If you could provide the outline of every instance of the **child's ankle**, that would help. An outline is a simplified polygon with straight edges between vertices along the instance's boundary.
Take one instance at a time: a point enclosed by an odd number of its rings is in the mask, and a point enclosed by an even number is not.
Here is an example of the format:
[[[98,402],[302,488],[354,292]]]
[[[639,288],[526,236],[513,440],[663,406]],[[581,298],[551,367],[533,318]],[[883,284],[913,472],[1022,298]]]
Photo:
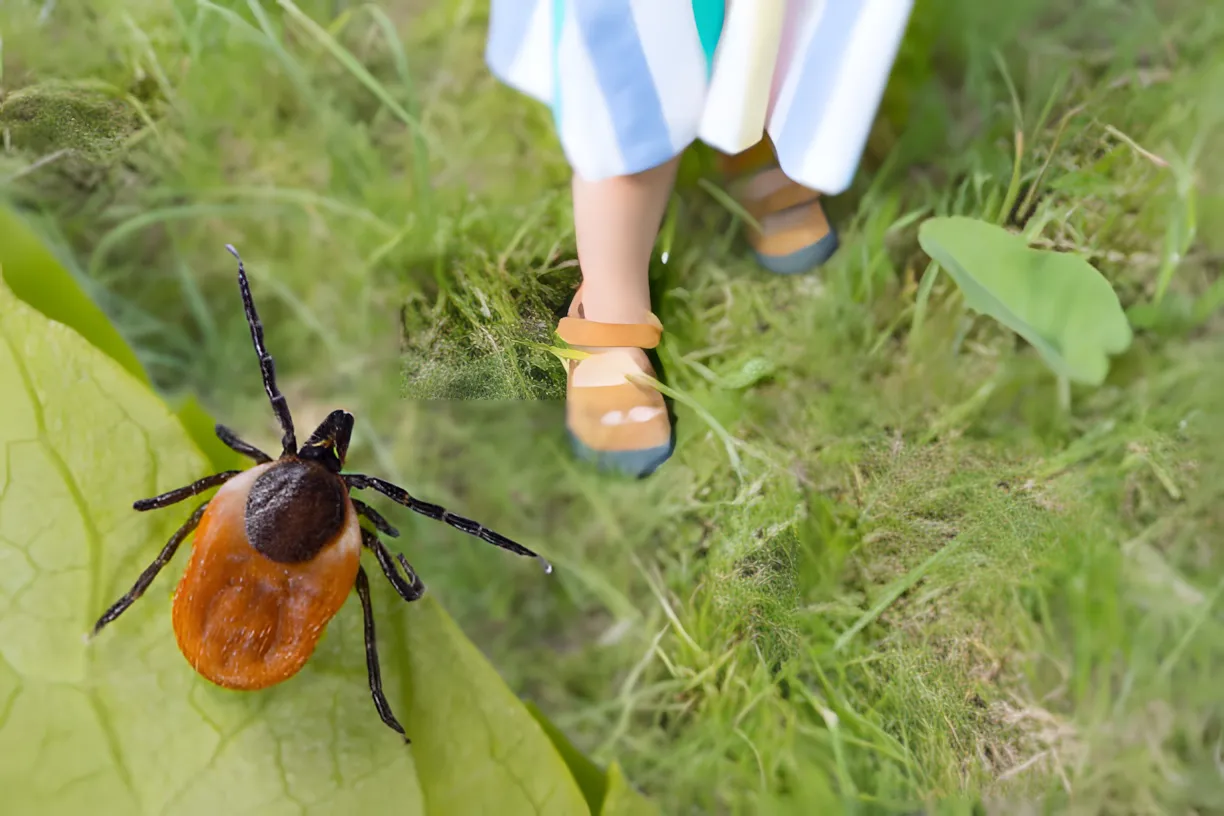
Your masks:
[[[584,319],[599,323],[622,324],[631,325],[655,322],[648,299],[644,304],[641,297],[636,298],[625,292],[613,291],[611,296],[592,298],[589,286],[584,285],[580,305],[580,313]],[[612,360],[630,361],[634,370],[645,371],[650,369],[649,361],[642,349],[634,347],[599,347],[575,346],[576,349],[604,359],[592,365],[579,365],[575,372],[576,377],[586,385],[607,385],[623,381],[619,371],[630,367]],[[609,354],[613,352],[623,352],[623,354]]]
[[[593,298],[586,291],[582,303],[582,312],[585,319],[601,323],[630,324],[641,324],[649,321],[652,310],[648,300],[644,302],[639,298],[629,297],[619,294],[613,297],[599,297]]]

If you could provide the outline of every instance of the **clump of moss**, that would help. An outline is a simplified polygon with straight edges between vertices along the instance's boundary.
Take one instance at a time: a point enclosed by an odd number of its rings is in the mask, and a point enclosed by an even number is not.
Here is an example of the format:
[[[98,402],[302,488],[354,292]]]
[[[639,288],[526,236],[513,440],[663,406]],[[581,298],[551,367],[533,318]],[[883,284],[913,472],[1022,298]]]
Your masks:
[[[0,179],[5,179],[5,191],[17,206],[44,212],[57,220],[59,230],[69,245],[83,252],[98,239],[99,224],[96,213],[115,203],[117,196],[139,194],[139,161],[128,148],[143,122],[132,103],[96,87],[54,81],[31,85],[14,92],[0,100]]]
[[[7,134],[7,144],[13,149],[41,157],[60,150],[70,150],[83,158],[97,162],[109,159],[128,136],[139,127],[140,120],[130,104],[100,91],[61,83],[46,83],[25,88],[15,92],[0,102],[0,126]]]
[[[478,254],[474,256],[446,260],[458,281],[448,289],[444,307],[439,310],[420,298],[402,310],[404,381],[404,393],[414,399],[542,400],[563,398],[565,385],[564,369],[546,348],[556,342],[552,333],[573,289],[561,282],[544,283],[529,270],[548,262],[532,261],[524,268],[514,263],[509,271],[495,273],[511,282],[507,289],[484,289],[472,282],[475,272],[495,262]]]

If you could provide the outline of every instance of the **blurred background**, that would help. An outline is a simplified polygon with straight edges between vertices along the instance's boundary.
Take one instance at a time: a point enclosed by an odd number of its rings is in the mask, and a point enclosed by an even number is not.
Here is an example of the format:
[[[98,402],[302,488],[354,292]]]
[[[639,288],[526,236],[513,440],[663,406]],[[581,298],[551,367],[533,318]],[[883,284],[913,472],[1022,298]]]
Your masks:
[[[312,0],[98,0],[87,3],[0,2],[0,194],[110,317],[169,401],[194,395],[213,416],[267,449],[278,435],[264,398],[225,243],[243,252],[283,389],[303,428],[344,406],[359,418],[350,468],[380,474],[541,550],[559,566],[551,581],[405,513],[393,516],[426,583],[511,684],[599,762],[613,760],[668,813],[809,812],[818,805],[890,812],[976,802],[993,812],[1224,813],[1224,443],[1218,422],[1224,327],[1224,8],[1207,0],[1028,0],[1000,5],[963,0],[918,0],[854,189],[828,203],[844,247],[819,277],[779,281],[755,269],[700,146],[687,154],[653,274],[657,310],[670,332],[660,355],[679,400],[679,454],[653,479],[633,484],[592,474],[569,459],[562,428],[564,371],[548,349],[557,314],[577,281],[567,170],[547,110],[495,83],[483,63],[488,4],[455,0],[392,0],[374,5]],[[925,259],[915,235],[926,216],[966,214],[1021,229],[1035,246],[1083,255],[1113,284],[1137,334],[1100,388],[1073,388],[1069,411],[1033,350],[1000,325],[970,312],[946,275],[930,290],[922,336],[911,331]]]

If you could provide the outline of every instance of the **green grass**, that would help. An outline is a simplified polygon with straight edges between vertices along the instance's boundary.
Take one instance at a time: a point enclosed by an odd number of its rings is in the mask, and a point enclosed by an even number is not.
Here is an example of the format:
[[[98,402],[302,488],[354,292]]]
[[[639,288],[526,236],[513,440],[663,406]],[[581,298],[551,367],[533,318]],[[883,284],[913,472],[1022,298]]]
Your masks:
[[[968,0],[920,1],[857,184],[829,205],[842,226],[844,249],[817,279],[775,280],[751,265],[730,215],[699,182],[701,150],[687,157],[666,261],[653,269],[667,380],[681,395],[678,454],[656,478],[637,484],[602,478],[568,459],[561,423],[562,370],[547,352],[554,316],[576,279],[565,166],[546,111],[494,83],[483,64],[484,4],[388,2],[380,12],[344,3],[300,3],[317,27],[271,2],[149,2],[61,5],[43,26],[35,2],[4,4],[3,94],[15,100],[42,82],[90,80],[131,113],[132,133],[87,164],[34,164],[58,146],[14,143],[0,158],[0,175],[137,347],[161,388],[197,392],[216,416],[266,445],[274,438],[222,244],[234,242],[247,258],[281,380],[304,426],[340,404],[359,413],[353,462],[536,545],[559,565],[551,582],[431,525],[401,516],[409,554],[429,585],[510,681],[599,761],[614,759],[670,813],[951,812],[1207,813],[1224,811],[1224,434],[1220,430],[1224,284],[1224,14],[1208,2],[1014,3],[1007,12]],[[926,259],[916,247],[917,223],[931,214],[965,214],[1016,225],[1037,245],[1083,253],[1113,282],[1139,333],[1100,389],[1072,389],[1069,412],[1034,352],[997,325],[968,313],[945,275],[919,296]]]

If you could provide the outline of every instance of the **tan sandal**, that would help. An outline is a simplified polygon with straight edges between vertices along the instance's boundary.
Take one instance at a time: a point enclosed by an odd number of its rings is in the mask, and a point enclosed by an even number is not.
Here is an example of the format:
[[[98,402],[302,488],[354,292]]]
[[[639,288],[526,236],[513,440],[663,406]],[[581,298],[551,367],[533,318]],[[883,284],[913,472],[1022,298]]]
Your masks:
[[[571,304],[568,316],[559,321],[557,333],[568,345],[611,350],[593,353],[584,359],[567,361],[568,372],[566,401],[567,427],[572,445],[579,458],[596,463],[601,468],[639,477],[647,476],[670,457],[674,449],[674,431],[663,396],[657,389],[629,380],[630,374],[656,375],[648,361],[644,369],[638,359],[624,348],[653,349],[658,345],[663,329],[655,314],[649,314],[643,324],[612,324],[588,320],[583,316],[580,287]]]
[[[778,166],[771,141],[766,137],[743,153],[720,158],[723,172],[732,183],[732,194],[761,226],[762,230],[749,227],[748,238],[760,265],[778,274],[804,274],[820,266],[839,248],[838,233],[830,224],[820,201],[820,193],[802,186],[786,177]]]

